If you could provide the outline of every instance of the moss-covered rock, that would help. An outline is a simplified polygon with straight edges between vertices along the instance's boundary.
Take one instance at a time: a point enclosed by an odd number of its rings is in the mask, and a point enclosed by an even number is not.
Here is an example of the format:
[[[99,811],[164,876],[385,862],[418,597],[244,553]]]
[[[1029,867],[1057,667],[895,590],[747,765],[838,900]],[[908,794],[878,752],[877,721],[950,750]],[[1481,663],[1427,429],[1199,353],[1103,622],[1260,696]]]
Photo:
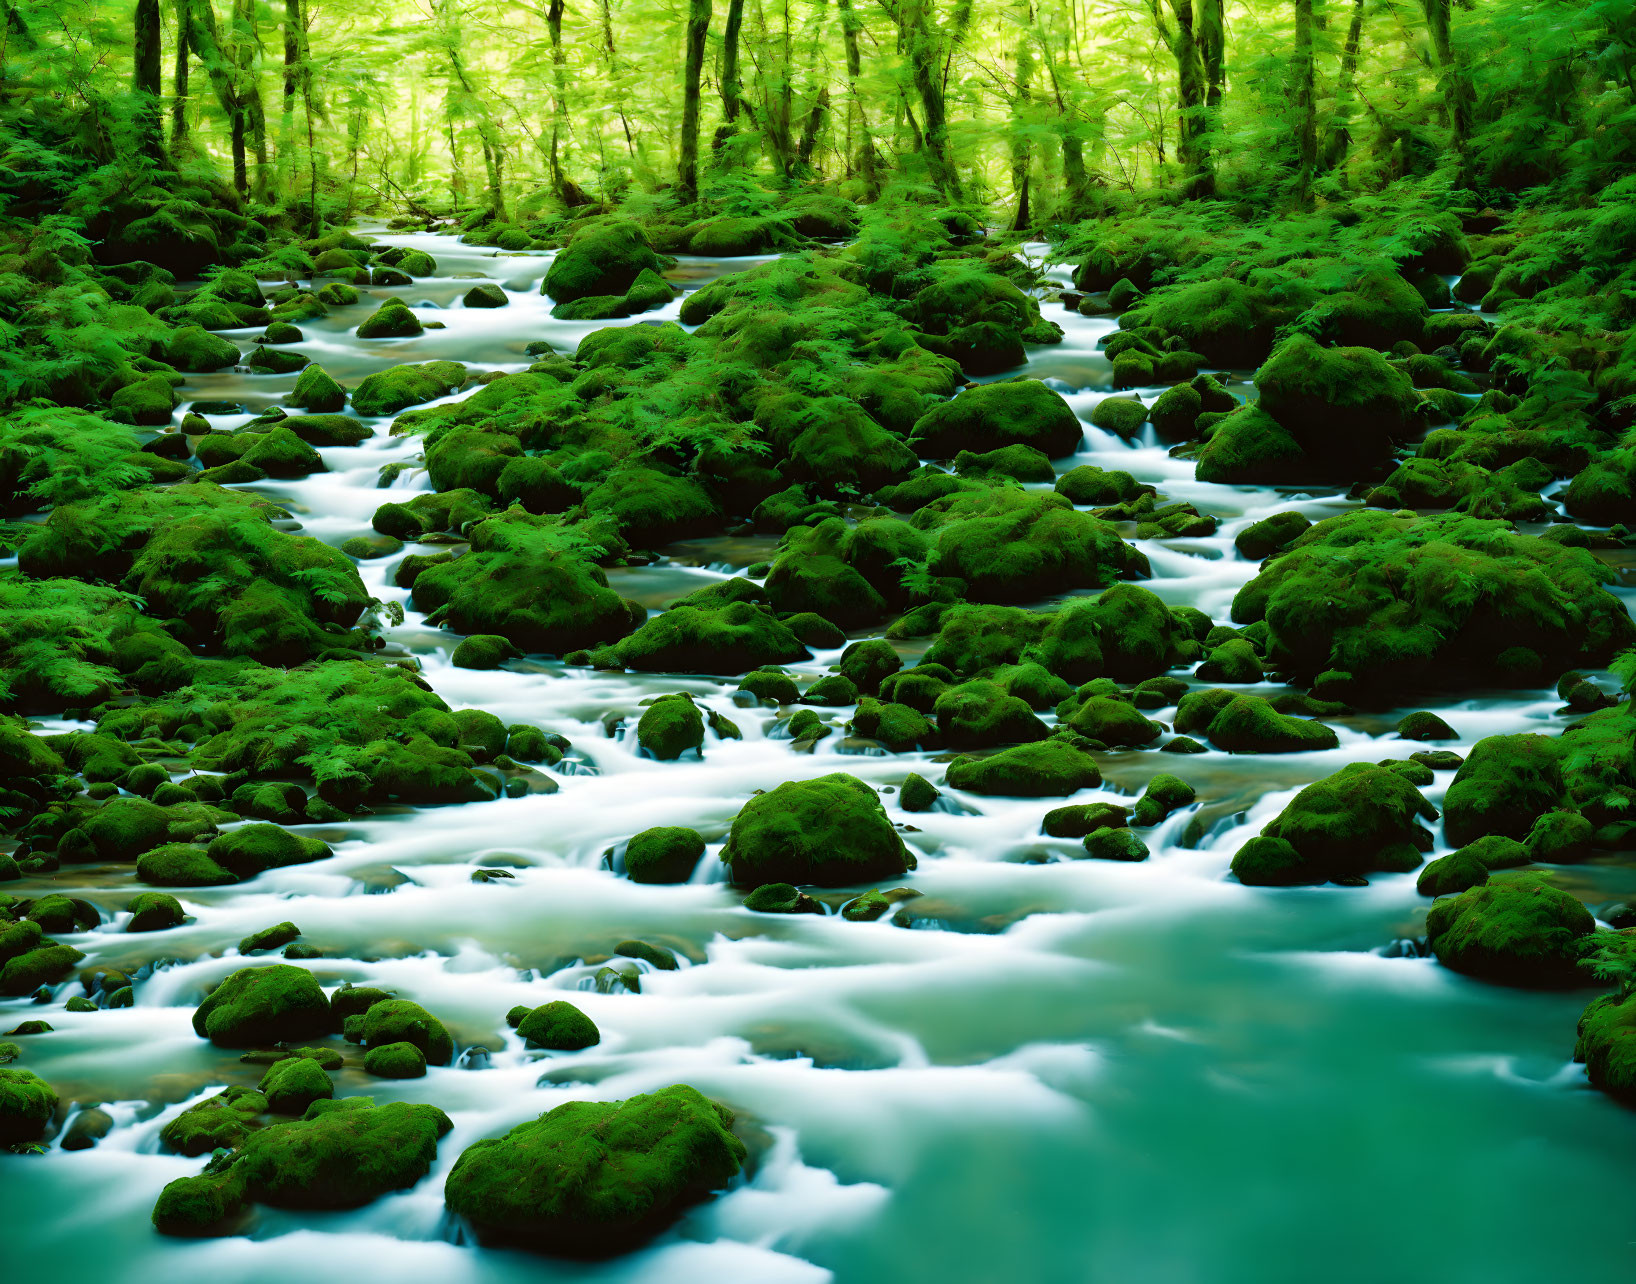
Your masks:
[[[1126,827],[1100,827],[1085,836],[1082,846],[1088,858],[1126,862],[1137,862],[1145,860],[1150,853],[1145,843]]]
[[[560,303],[596,296],[624,296],[644,270],[661,271],[665,264],[651,247],[642,229],[634,222],[612,219],[597,219],[584,223],[554,259],[542,285],[542,292]]]
[[[691,750],[702,750],[704,735],[704,716],[689,694],[674,693],[656,698],[641,716],[636,728],[636,737],[641,749],[661,761],[672,761]]]
[[[57,1094],[47,1082],[31,1071],[23,1068],[0,1067],[0,1145],[7,1146],[37,1141],[43,1135],[55,1112],[58,1101]]]
[[[221,1047],[240,1047],[306,1040],[330,1033],[335,1025],[327,997],[310,972],[287,964],[274,964],[265,967],[243,968],[229,975],[198,1005],[191,1022],[196,1033]]]
[[[518,1034],[529,1046],[562,1051],[575,1051],[596,1045],[601,1037],[595,1023],[574,1005],[561,999],[530,1009],[516,1025]]]
[[[409,1042],[399,1042],[370,1048],[366,1051],[364,1062],[365,1072],[378,1078],[405,1079],[425,1077],[427,1064],[425,1056],[421,1049]]]
[[[770,612],[749,602],[737,602],[718,610],[704,610],[688,605],[680,605],[651,618],[609,650],[610,658],[623,667],[639,670],[733,674],[808,658],[808,650],[792,628],[795,620],[781,621]]]
[[[1437,897],[1457,894],[1487,882],[1490,872],[1487,866],[1465,849],[1428,863],[1417,877],[1416,889],[1421,895]]]
[[[1175,811],[1193,804],[1196,800],[1196,792],[1193,786],[1173,775],[1162,773],[1151,778],[1131,814],[1130,824],[1137,827],[1150,827],[1159,823]]]
[[[1319,522],[1239,592],[1232,607],[1235,623],[1267,622],[1267,660],[1274,667],[1308,682],[1329,669],[1351,673],[1362,691],[1384,691],[1417,681],[1457,687],[1484,682],[1530,685],[1571,668],[1599,666],[1636,640],[1636,624],[1606,588],[1607,572],[1588,552],[1513,532],[1500,522],[1455,515],[1421,518],[1364,510]]]
[[[145,932],[163,930],[182,924],[186,918],[184,909],[175,897],[164,893],[144,892],[132,898],[128,906],[131,916],[126,928],[127,932]]]
[[[655,827],[636,834],[626,843],[625,862],[627,873],[632,881],[642,883],[685,883],[690,879],[705,850],[705,840],[694,830],[682,827]]]
[[[1311,880],[1357,877],[1369,872],[1404,872],[1419,867],[1432,839],[1419,820],[1436,820],[1438,813],[1413,786],[1395,771],[1367,764],[1353,764],[1303,789],[1262,832],[1264,836],[1284,840],[1294,848]],[[1306,877],[1284,881],[1310,881]]]
[[[938,697],[933,712],[944,740],[952,747],[966,749],[1036,741],[1045,738],[1048,729],[1034,714],[1028,703],[1017,697],[1005,694],[994,682],[976,680],[951,688]]]
[[[449,395],[465,381],[467,372],[462,364],[446,361],[435,361],[416,365],[393,366],[369,376],[352,392],[352,408],[360,415],[371,417],[390,415],[411,406]]]
[[[1489,834],[1520,840],[1527,837],[1537,817],[1555,809],[1563,794],[1562,741],[1542,735],[1491,736],[1477,742],[1455,775],[1445,798],[1445,828],[1449,841],[1462,846]]]
[[[1101,774],[1086,742],[1077,737],[1059,735],[1031,744],[1018,745],[981,757],[961,756],[949,764],[946,779],[950,787],[984,795],[1027,797],[1068,796],[1083,788],[1093,788],[1101,784]]]
[[[636,1247],[674,1220],[682,1210],[723,1187],[737,1174],[747,1151],[730,1130],[734,1115],[688,1086],[677,1085],[620,1102],[571,1101],[496,1138],[477,1142],[463,1152],[449,1176],[444,1196],[451,1211],[466,1218],[485,1240],[577,1254],[610,1254]]]
[[[412,337],[423,333],[424,328],[421,322],[408,307],[400,303],[388,300],[358,326],[355,333],[358,338],[369,339]]]
[[[1585,1062],[1588,1081],[1595,1087],[1627,1103],[1636,1102],[1636,995],[1618,992],[1598,997],[1589,1004],[1579,1020],[1574,1060]]]
[[[1037,380],[1017,380],[977,386],[927,412],[914,425],[909,444],[921,455],[951,458],[963,451],[982,452],[1013,445],[1030,446],[1053,458],[1075,453],[1083,438],[1083,430],[1071,408],[1061,395]]]
[[[453,1127],[445,1114],[435,1106],[397,1102],[378,1107],[366,1096],[314,1102],[303,1119],[259,1130],[247,1137],[235,1166],[249,1198],[277,1207],[297,1209],[340,1209],[358,1207],[392,1191],[406,1189],[427,1176],[435,1159],[438,1140]]]
[[[269,1110],[267,1099],[258,1091],[236,1086],[194,1104],[171,1119],[161,1129],[160,1140],[168,1149],[187,1156],[207,1154],[217,1149],[236,1149],[256,1125],[258,1117]]]
[[[1582,940],[1596,930],[1592,914],[1576,899],[1533,874],[1507,874],[1434,904],[1427,918],[1428,942],[1441,963],[1455,971],[1504,984],[1535,987],[1559,987],[1586,983],[1590,979],[1581,968]]]
[[[324,1069],[316,1060],[299,1056],[290,1056],[277,1061],[267,1070],[256,1088],[267,1100],[268,1108],[275,1113],[297,1115],[303,1114],[314,1101],[334,1097],[334,1086]]]
[[[453,1041],[441,1022],[420,1005],[404,999],[389,999],[373,1003],[360,1014],[345,1019],[342,1031],[348,1040],[369,1048],[408,1041],[421,1050],[430,1065],[447,1065],[453,1056]]]
[[[64,979],[85,956],[80,950],[62,943],[44,941],[38,947],[25,950],[8,959],[0,969],[0,995],[16,997],[34,993],[43,985],[54,984]]]
[[[144,853],[137,859],[136,876],[149,886],[168,887],[199,887],[223,885],[237,881],[237,876],[213,860],[205,847],[182,843],[167,843]]]
[[[873,788],[845,773],[834,773],[811,780],[787,782],[748,801],[734,820],[722,857],[736,885],[754,887],[777,882],[839,886],[899,876],[915,866],[915,859],[898,836]]]

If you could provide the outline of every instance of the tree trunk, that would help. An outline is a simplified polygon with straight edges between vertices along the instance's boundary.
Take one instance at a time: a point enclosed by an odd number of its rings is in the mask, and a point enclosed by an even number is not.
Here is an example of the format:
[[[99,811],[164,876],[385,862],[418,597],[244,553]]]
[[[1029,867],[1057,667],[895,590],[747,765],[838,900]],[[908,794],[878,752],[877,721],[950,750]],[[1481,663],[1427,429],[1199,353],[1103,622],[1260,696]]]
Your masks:
[[[1324,136],[1321,159],[1322,166],[1326,171],[1340,168],[1344,163],[1351,144],[1351,117],[1361,45],[1361,36],[1367,0],[1354,0],[1353,7],[1343,51],[1336,98],[1336,107],[1334,119]]]
[[[1469,89],[1452,47],[1451,30],[1451,0],[1422,0],[1426,20],[1438,65],[1440,82],[1451,132],[1451,142],[1457,151],[1464,152],[1471,123],[1471,105]]]
[[[160,97],[161,91],[161,27],[160,0],[137,0],[133,23],[133,73],[132,90],[135,100],[135,118],[138,149],[156,162],[163,159]]]
[[[713,147],[718,151],[736,131],[736,122],[742,108],[743,96],[739,70],[740,56],[740,35],[743,16],[744,0],[730,0],[723,36],[723,53],[720,77],[720,94],[723,106],[723,123],[716,132]]]
[[[1178,157],[1186,173],[1186,191],[1191,198],[1206,198],[1214,195],[1215,178],[1209,150],[1209,120],[1210,112],[1204,48],[1201,44],[1199,28],[1209,28],[1211,16],[1219,16],[1219,6],[1211,0],[1199,0],[1205,11],[1196,25],[1194,0],[1169,0],[1174,29],[1166,22],[1158,0],[1150,0],[1150,8],[1162,39],[1173,56],[1178,71]],[[1211,44],[1215,38],[1210,34],[1203,44]]]
[[[617,79],[619,66],[611,18],[611,0],[599,0],[604,45],[610,76]],[[627,150],[632,159],[636,159],[637,153],[629,118],[621,101],[618,112],[627,144]]]
[[[861,54],[859,44],[859,34],[862,24],[856,15],[851,0],[837,0],[841,24],[849,90],[846,132],[847,136],[847,171],[849,176],[856,170],[861,171],[868,196],[872,199],[879,191],[874,142],[859,85],[861,77]]]
[[[1033,69],[1033,10],[1031,0],[1021,0],[1016,6],[1018,13],[1018,36],[1014,55],[1015,75],[1015,90],[1012,102],[1010,176],[1017,203],[1012,223],[1012,230],[1021,231],[1030,226],[1029,182],[1032,153],[1026,130],[1025,114],[1030,100]]]
[[[678,176],[679,193],[683,204],[696,204],[698,191],[697,171],[701,84],[706,40],[712,9],[711,0],[689,0],[684,73],[684,93]]]
[[[1313,37],[1313,0],[1295,0],[1295,41],[1293,61],[1292,101],[1295,113],[1298,172],[1298,192],[1303,202],[1308,200],[1317,160],[1316,95]]]
[[[815,147],[828,115],[830,100],[829,88],[823,85],[819,91],[807,118],[797,152],[797,164],[804,171],[809,171]]]
[[[294,120],[297,100],[303,79],[309,73],[306,67],[306,39],[302,0],[285,0],[283,28],[284,66],[283,74],[279,152],[280,184],[286,191],[293,187],[295,171],[295,131]]]
[[[190,45],[189,0],[175,0],[174,9],[175,39],[175,52],[173,70],[173,96],[171,108],[171,148],[173,155],[186,143],[188,132],[189,59]]]
[[[579,186],[565,176],[560,152],[565,148],[569,125],[567,102],[566,58],[561,39],[561,29],[565,0],[550,0],[547,17],[552,49],[553,73],[553,114],[550,137],[549,164],[553,189],[558,198],[566,206],[584,205],[588,199]]]
[[[932,28],[928,7],[932,0],[900,0],[898,15],[901,39],[909,59],[913,82],[922,105],[921,142],[934,184],[956,201],[962,198],[958,175],[949,155],[946,104],[944,93],[945,73],[940,42]]]

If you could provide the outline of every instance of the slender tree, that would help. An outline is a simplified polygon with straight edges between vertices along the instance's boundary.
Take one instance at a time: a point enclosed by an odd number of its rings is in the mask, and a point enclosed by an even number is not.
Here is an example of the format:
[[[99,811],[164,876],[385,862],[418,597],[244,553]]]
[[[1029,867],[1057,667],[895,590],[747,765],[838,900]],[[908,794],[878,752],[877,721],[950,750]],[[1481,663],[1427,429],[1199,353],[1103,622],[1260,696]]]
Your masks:
[[[161,90],[162,42],[160,0],[137,0],[134,12],[133,33],[133,72],[132,91],[134,99],[137,146],[143,154],[154,160],[163,160],[163,140],[160,99]]]
[[[698,195],[698,141],[700,122],[700,100],[705,47],[712,10],[711,0],[689,0],[683,83],[684,92],[678,175],[678,191],[684,204],[696,203]]]

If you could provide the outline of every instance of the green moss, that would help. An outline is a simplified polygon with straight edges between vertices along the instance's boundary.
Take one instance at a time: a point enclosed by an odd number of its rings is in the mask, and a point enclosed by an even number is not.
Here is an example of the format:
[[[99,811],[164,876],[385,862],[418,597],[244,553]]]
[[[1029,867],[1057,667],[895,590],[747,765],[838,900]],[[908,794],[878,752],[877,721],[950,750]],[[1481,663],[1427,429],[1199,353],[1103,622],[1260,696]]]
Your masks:
[[[1512,874],[1493,878],[1461,895],[1436,902],[1427,916],[1427,940],[1441,963],[1456,971],[1503,984],[1534,987],[1554,987],[1584,984],[1589,979],[1580,967],[1581,941],[1596,929],[1592,915],[1577,899],[1555,888],[1536,875]]]
[[[464,366],[455,362],[436,361],[415,365],[398,365],[368,376],[352,393],[352,405],[356,413],[368,417],[391,415],[408,407],[448,395],[463,383],[467,373]]]
[[[1150,827],[1159,823],[1175,811],[1193,804],[1197,798],[1193,786],[1173,775],[1162,773],[1151,779],[1131,814],[1130,823],[1138,827]]]
[[[811,780],[787,782],[748,801],[734,820],[722,857],[737,885],[753,887],[775,882],[840,886],[898,876],[915,867],[915,860],[898,836],[873,788],[854,777],[839,772]]]
[[[445,1114],[435,1106],[394,1102],[377,1108],[368,1098],[315,1102],[304,1119],[259,1130],[246,1139],[237,1165],[247,1193],[255,1200],[278,1207],[302,1209],[340,1209],[360,1206],[392,1191],[406,1189],[426,1176],[436,1158],[437,1141],[453,1127]]]
[[[404,304],[387,301],[358,326],[356,332],[357,337],[365,339],[411,337],[423,334],[423,324]]]
[[[852,725],[854,733],[859,736],[880,741],[890,752],[905,752],[917,747],[933,745],[939,740],[937,729],[921,712],[906,705],[864,697],[859,701]],[[964,731],[976,734],[990,733],[1003,735],[1003,729],[987,723],[979,710],[967,710],[976,714],[974,721],[956,713],[950,715],[960,719]]]
[[[625,855],[626,871],[632,881],[642,883],[685,883],[690,879],[705,850],[705,841],[695,830],[681,827],[655,827],[634,835],[627,844]]]
[[[1071,698],[1063,704],[1073,710],[1063,720],[1063,725],[1088,738],[1109,745],[1140,747],[1152,743],[1163,731],[1159,724],[1149,721],[1126,700],[1099,696],[1090,696],[1085,698]]]
[[[252,824],[228,832],[213,840],[209,848],[210,858],[242,879],[251,878],[266,870],[325,859],[333,855],[332,848],[319,840],[296,835],[270,824]]]
[[[1176,728],[1189,733],[1202,730],[1217,747],[1235,753],[1281,753],[1310,751],[1336,748],[1339,742],[1335,732],[1321,722],[1280,714],[1267,699],[1259,696],[1213,691],[1194,693],[1184,697],[1178,709]]]
[[[278,949],[294,940],[301,935],[300,929],[291,921],[285,921],[251,933],[239,941],[239,953],[246,955],[261,951]]]
[[[0,1068],[0,1145],[8,1146],[35,1141],[41,1137],[54,1114],[58,1101],[57,1094],[49,1084],[31,1071],[20,1068]]]
[[[921,455],[949,458],[963,451],[981,452],[1018,444],[1033,447],[1054,458],[1075,453],[1083,438],[1083,429],[1063,397],[1037,380],[1018,380],[977,386],[930,410],[915,423],[909,444]]]
[[[157,354],[159,359],[181,371],[190,372],[211,372],[237,363],[241,354],[237,345],[196,325],[180,327]]]
[[[629,636],[611,648],[612,656],[621,666],[637,670],[731,674],[808,658],[807,650],[790,627],[795,621],[780,622],[767,610],[743,601],[719,610],[705,610],[681,605],[650,619]]]
[[[691,697],[683,692],[657,698],[649,706],[639,721],[636,730],[637,741],[643,750],[661,761],[672,761],[691,750],[702,750],[704,734],[704,719]]]
[[[219,1148],[236,1149],[256,1125],[257,1117],[269,1110],[267,1099],[260,1092],[241,1087],[231,1087],[191,1106],[167,1122],[160,1131],[160,1140],[168,1149],[187,1156],[207,1154]]]
[[[303,1114],[314,1101],[334,1097],[334,1087],[327,1073],[315,1060],[296,1056],[277,1061],[266,1071],[257,1086],[257,1091],[264,1095],[271,1111],[283,1114]]]
[[[984,795],[1027,797],[1067,796],[1083,788],[1093,788],[1101,784],[1101,774],[1088,748],[1077,738],[1057,736],[1043,741],[1004,749],[980,758],[962,756],[950,763],[946,776],[949,787]]]
[[[144,892],[132,898],[127,907],[131,914],[126,930],[130,932],[145,932],[163,930],[180,925],[185,921],[186,915],[179,901],[173,896],[164,893]]]
[[[1594,1087],[1628,1103],[1636,1100],[1636,996],[1620,992],[1600,996],[1589,1004],[1579,1020],[1575,1059],[1585,1062],[1588,1080]]]
[[[724,1186],[738,1173],[746,1151],[730,1130],[733,1114],[689,1087],[677,1085],[620,1102],[571,1101],[494,1139],[477,1142],[463,1152],[449,1176],[444,1197],[453,1212],[468,1219],[483,1238],[556,1251],[610,1253],[636,1247],[676,1218],[680,1211]]]
[[[1452,781],[1445,799],[1445,828],[1450,842],[1463,845],[1486,835],[1501,835],[1515,839],[1526,838],[1537,817],[1555,809],[1563,794],[1561,741],[1542,735],[1490,736],[1476,743]]]
[[[522,1018],[516,1027],[519,1035],[531,1046],[554,1050],[575,1051],[596,1045],[602,1036],[593,1021],[570,1002],[556,1000],[532,1009]]]
[[[1071,805],[1052,809],[1043,818],[1041,832],[1051,837],[1081,839],[1098,830],[1106,828],[1118,828],[1126,825],[1130,815],[1124,807],[1106,803]]]
[[[1130,501],[1145,493],[1153,493],[1153,488],[1136,480],[1130,473],[1121,471],[1107,471],[1093,465],[1079,465],[1056,478],[1054,489],[1075,505],[1101,507]]]
[[[150,886],[169,887],[199,887],[229,884],[237,881],[236,875],[212,860],[204,847],[183,843],[166,843],[145,852],[137,859],[136,876]]]
[[[310,972],[287,964],[274,964],[264,967],[244,968],[230,974],[200,1003],[191,1020],[196,1033],[220,1046],[229,1047],[299,1041],[331,1033],[334,1023],[327,998]]]
[[[1452,515],[1423,519],[1362,510],[1318,523],[1244,588],[1234,600],[1233,619],[1241,624],[1265,620],[1268,626],[1267,653],[1271,666],[1307,680],[1330,668],[1351,673],[1365,690],[1388,690],[1416,680],[1458,686],[1486,682],[1537,683],[1538,669],[1518,669],[1510,652],[1527,648],[1548,671],[1597,666],[1636,640],[1636,628],[1618,600],[1601,587],[1608,572],[1585,551],[1510,532],[1502,523]]]
[[[1431,836],[1417,821],[1437,819],[1437,812],[1404,777],[1388,769],[1365,764],[1354,764],[1301,790],[1277,817],[1262,829],[1263,836],[1283,839],[1295,849],[1310,880],[1349,878],[1373,871],[1400,872],[1415,868],[1422,863],[1421,852],[1431,847]]]
[[[1035,447],[1023,445],[1012,445],[981,453],[962,451],[954,458],[955,471],[962,476],[983,476],[994,475],[1011,478],[1023,482],[1054,482],[1056,476],[1049,457]]]
[[[1148,859],[1149,850],[1139,837],[1125,827],[1102,827],[1094,830],[1084,837],[1083,844],[1086,856],[1090,858],[1126,862],[1136,862]]]
[[[176,1179],[164,1186],[151,1214],[152,1225],[162,1234],[185,1237],[213,1236],[230,1233],[246,1202],[242,1179],[235,1165],[218,1168],[214,1163],[201,1175]]]
[[[427,567],[413,582],[416,604],[431,611],[434,619],[463,634],[491,634],[505,637],[521,650],[560,654],[613,640],[629,630],[633,612],[607,585],[605,573],[581,556],[581,550],[553,529],[515,511],[479,524],[469,532],[472,551],[452,561]]]
[[[390,999],[373,1003],[360,1014],[346,1018],[344,1024],[345,1038],[369,1048],[408,1041],[421,1050],[430,1065],[447,1065],[453,1056],[453,1042],[443,1024],[424,1008],[408,1000]]]
[[[628,220],[598,219],[581,224],[566,247],[556,255],[542,285],[542,292],[558,302],[566,302],[593,296],[622,295],[633,285],[644,270],[660,271],[665,264],[653,251],[640,227]]]
[[[1288,886],[1324,883],[1328,876],[1322,863],[1308,858],[1283,838],[1260,835],[1252,838],[1235,853],[1231,866],[1231,873],[1247,886]]]
[[[1417,878],[1416,890],[1422,895],[1436,897],[1457,894],[1487,882],[1490,869],[1481,861],[1464,849],[1428,863]]]
[[[913,812],[922,812],[930,810],[941,796],[938,790],[917,773],[910,773],[905,779],[901,787],[899,801],[903,810]]]
[[[952,748],[979,748],[1041,740],[1048,732],[1024,700],[1006,694],[992,682],[977,680],[950,689],[938,697],[933,711],[943,737]]]

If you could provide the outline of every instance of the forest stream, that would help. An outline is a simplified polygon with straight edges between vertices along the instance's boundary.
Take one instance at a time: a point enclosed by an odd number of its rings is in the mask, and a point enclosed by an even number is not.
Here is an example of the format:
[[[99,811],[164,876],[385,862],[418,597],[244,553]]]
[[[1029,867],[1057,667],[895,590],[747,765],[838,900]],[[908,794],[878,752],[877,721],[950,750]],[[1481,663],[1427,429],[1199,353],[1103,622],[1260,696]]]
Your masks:
[[[101,906],[103,923],[56,939],[134,977],[134,1006],[75,1013],[20,997],[0,1002],[0,1026],[46,1014],[54,1032],[30,1039],[27,1064],[67,1102],[100,1103],[113,1124],[92,1149],[67,1150],[74,1113],[5,1189],[5,1256],[16,1278],[139,1284],[168,1279],[582,1280],[728,1284],[1120,1280],[1148,1284],[1539,1280],[1628,1276],[1636,1230],[1636,1116],[1592,1089],[1570,1055],[1584,993],[1496,988],[1430,958],[1416,873],[1371,874],[1366,886],[1248,887],[1227,875],[1234,855],[1305,786],[1351,764],[1403,759],[1428,747],[1393,730],[1414,709],[1438,713],[1459,737],[1434,746],[1465,757],[1484,736],[1562,730],[1573,718],[1549,686],[1402,693],[1402,706],[1328,716],[1338,747],[1282,754],[1099,753],[1105,783],[1072,799],[1130,805],[1159,770],[1182,773],[1200,798],[1142,832],[1147,860],[1084,860],[1079,841],[1042,835],[1041,815],[1064,800],[977,795],[944,782],[948,753],[892,752],[847,731],[854,707],[819,707],[828,735],[792,743],[782,709],[743,694],[735,677],[591,669],[536,656],[484,671],[451,664],[458,636],[429,623],[393,575],[401,556],[447,551],[448,538],[359,563],[368,593],[404,611],[381,627],[385,658],[410,657],[442,700],[567,737],[568,757],[517,796],[441,808],[398,805],[297,831],[330,844],[332,858],[269,870],[248,883],[180,889],[189,920],[153,938],[125,933],[133,875],[99,865],[6,885],[18,897],[56,892]],[[244,965],[239,939],[281,919],[296,923],[325,987],[347,982],[411,996],[447,1025],[455,1053],[418,1079],[371,1078],[352,1060],[335,1075],[337,1094],[436,1104],[453,1123],[426,1180],[349,1212],[262,1211],[248,1235],[199,1242],[155,1235],[148,1213],[165,1185],[200,1168],[159,1143],[166,1123],[229,1085],[253,1086],[263,1069],[196,1036],[189,1019],[210,988]],[[623,1099],[675,1082],[730,1104],[749,1150],[742,1176],[635,1253],[588,1264],[473,1244],[444,1206],[444,1179],[465,1148],[574,1098]],[[376,225],[357,229],[369,243],[428,253],[437,271],[304,322],[299,351],[346,385],[398,363],[449,360],[487,371],[526,371],[533,341],[569,354],[603,322],[558,320],[539,288],[553,253],[514,253]],[[1119,323],[1065,309],[1045,287],[1042,306],[1065,336],[994,378],[1034,375],[1064,396],[1085,429],[1077,452],[1052,464],[1122,470],[1220,521],[1212,535],[1134,540],[1152,568],[1145,589],[1221,621],[1258,568],[1233,542],[1253,522],[1295,509],[1315,522],[1359,507],[1339,490],[1211,484],[1146,429],[1128,441],[1088,422],[1115,382],[1100,345]],[[733,818],[754,792],[839,771],[874,785],[919,866],[895,884],[916,892],[871,922],[837,912],[855,893],[815,892],[825,912],[772,915],[746,909],[717,858]],[[430,492],[417,435],[390,436],[390,414],[357,446],[322,446],[323,473],[247,483],[328,545],[368,535],[378,506]],[[609,586],[652,610],[774,558],[778,535],[745,533],[673,542],[653,564],[611,568]],[[669,762],[638,752],[634,728],[643,700],[680,690],[740,729]],[[624,841],[654,825],[696,828],[709,848],[685,885],[647,885],[622,877]],[[289,395],[297,377],[240,370],[188,375],[173,423],[198,402],[236,402],[246,413],[207,417],[228,432]],[[593,1019],[601,1041],[579,1052],[529,1049],[502,1016],[564,997]],[[1556,883],[1596,910],[1636,897],[1636,870],[1598,859],[1558,869]],[[357,339],[357,325],[393,293],[431,328],[411,338]],[[688,291],[766,260],[682,255],[665,278]],[[903,811],[897,790],[913,770],[942,791],[931,811]],[[838,646],[786,667],[804,687],[838,663]],[[465,307],[465,292],[486,281],[506,290],[505,307]],[[91,722],[33,718],[38,735],[93,729]],[[648,942],[663,965],[613,953],[626,940]],[[1421,793],[1439,808],[1454,772],[1441,768]],[[1237,398],[1254,394],[1244,370],[1216,372]],[[636,324],[677,321],[685,293]],[[1071,265],[1049,266],[1052,285],[1070,289]],[[1290,689],[1269,680],[1242,689],[1270,696]],[[893,643],[910,665],[927,642]],[[1168,728],[1175,705],[1143,711]],[[1453,850],[1436,821],[1434,858]],[[248,349],[257,326],[225,334]]]

